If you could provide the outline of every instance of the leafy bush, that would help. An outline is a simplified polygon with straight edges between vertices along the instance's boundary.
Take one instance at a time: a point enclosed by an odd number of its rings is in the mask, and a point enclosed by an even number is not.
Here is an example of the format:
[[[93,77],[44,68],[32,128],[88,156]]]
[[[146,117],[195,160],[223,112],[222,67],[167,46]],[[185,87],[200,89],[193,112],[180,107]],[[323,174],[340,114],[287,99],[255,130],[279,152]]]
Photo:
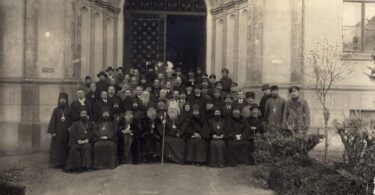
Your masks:
[[[369,118],[365,118],[359,111],[351,117],[347,119],[341,123],[334,121],[337,131],[340,136],[345,149],[343,156],[343,162],[340,166],[340,171],[347,177],[353,178],[359,182],[365,183],[367,185],[371,187],[372,181],[375,177],[375,129],[373,125],[373,121]]]
[[[21,195],[25,194],[25,187],[18,184],[17,184],[20,180],[20,172],[24,171],[22,170],[24,169],[14,168],[10,168],[12,169],[8,169],[0,170],[0,191],[2,195]]]
[[[314,160],[307,158],[304,156],[295,157],[291,157],[283,161],[273,168],[270,171],[267,183],[270,188],[278,193],[287,195],[289,194],[308,195],[312,194],[317,195],[344,195],[348,194],[353,195],[365,194],[366,189],[366,185],[357,181],[343,176],[336,171],[335,168],[324,165]]]
[[[254,158],[257,163],[270,163],[272,164],[280,162],[282,159],[296,155],[302,155],[307,157],[309,151],[313,149],[320,141],[324,136],[317,134],[319,133],[307,135],[303,133],[296,133],[295,131],[283,128],[282,126],[268,125],[264,134],[257,134],[255,137],[255,147],[256,149],[253,155]]]

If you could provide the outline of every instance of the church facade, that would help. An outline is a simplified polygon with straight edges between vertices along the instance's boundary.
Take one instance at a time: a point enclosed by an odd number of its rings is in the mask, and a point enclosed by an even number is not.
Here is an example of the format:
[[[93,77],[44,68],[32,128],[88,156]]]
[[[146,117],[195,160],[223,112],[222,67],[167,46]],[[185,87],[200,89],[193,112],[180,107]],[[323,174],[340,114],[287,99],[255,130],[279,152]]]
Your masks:
[[[198,5],[205,7],[205,32],[200,35],[205,37],[204,68],[208,73],[214,73],[220,77],[222,68],[228,68],[233,79],[239,83],[242,89],[256,91],[258,101],[261,95],[260,88],[263,83],[277,84],[281,87],[283,96],[287,97],[287,88],[291,85],[303,86],[305,99],[309,102],[312,112],[312,125],[319,128],[323,123],[321,108],[309,83],[308,75],[311,70],[308,63],[309,51],[317,47],[316,43],[326,40],[332,43],[342,45],[343,54],[350,57],[344,59],[353,71],[352,77],[341,82],[334,86],[328,102],[332,118],[344,119],[354,110],[363,110],[371,114],[375,107],[373,98],[375,94],[374,85],[363,73],[369,66],[373,66],[371,55],[375,50],[371,25],[369,21],[375,14],[375,1],[370,0],[210,0],[178,1],[142,0],[144,6],[150,6],[151,13],[154,6],[163,3],[172,7],[168,13],[184,14],[180,10],[174,11],[180,6],[187,8]],[[120,67],[126,64],[129,52],[127,46],[129,39],[125,34],[129,28],[126,18],[126,0],[1,0],[0,5],[0,134],[0,152],[8,154],[17,154],[48,150],[50,138],[46,130],[51,113],[57,102],[59,91],[68,92],[73,99],[78,81],[89,75],[95,78],[98,72],[108,66]]]

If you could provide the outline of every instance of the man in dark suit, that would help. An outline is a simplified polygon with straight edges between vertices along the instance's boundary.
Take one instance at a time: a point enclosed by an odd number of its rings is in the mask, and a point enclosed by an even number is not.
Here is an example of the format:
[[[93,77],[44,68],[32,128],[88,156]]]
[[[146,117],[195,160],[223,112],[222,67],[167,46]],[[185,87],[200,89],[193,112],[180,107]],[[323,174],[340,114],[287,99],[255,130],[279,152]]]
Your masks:
[[[90,117],[92,113],[92,102],[85,97],[84,89],[83,88],[79,88],[77,91],[77,99],[72,102],[70,106],[72,113],[72,120],[74,121],[78,121],[79,119],[81,107],[84,107],[87,112],[87,113]]]

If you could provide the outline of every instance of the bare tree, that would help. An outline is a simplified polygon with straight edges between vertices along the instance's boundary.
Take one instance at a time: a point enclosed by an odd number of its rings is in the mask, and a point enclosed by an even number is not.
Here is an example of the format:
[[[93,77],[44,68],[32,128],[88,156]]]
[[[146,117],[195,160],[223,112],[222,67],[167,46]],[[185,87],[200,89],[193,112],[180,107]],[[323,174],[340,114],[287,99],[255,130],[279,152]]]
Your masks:
[[[327,104],[327,96],[331,90],[334,85],[341,81],[350,77],[353,71],[349,67],[348,61],[344,60],[345,56],[343,55],[341,46],[330,43],[327,39],[322,42],[318,42],[316,48],[310,51],[308,58],[308,66],[312,68],[312,78],[311,83],[316,95],[319,102],[323,109],[324,124],[325,142],[325,147],[324,158],[325,162],[327,161],[328,141],[328,122],[330,118],[330,111]]]

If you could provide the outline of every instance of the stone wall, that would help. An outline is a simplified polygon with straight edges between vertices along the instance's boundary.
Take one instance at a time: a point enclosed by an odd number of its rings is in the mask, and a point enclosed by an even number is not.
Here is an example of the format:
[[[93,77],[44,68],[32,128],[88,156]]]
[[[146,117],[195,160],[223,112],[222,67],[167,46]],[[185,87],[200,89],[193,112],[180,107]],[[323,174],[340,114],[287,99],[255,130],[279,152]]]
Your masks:
[[[0,5],[0,108],[0,153],[11,154],[29,153],[36,151],[49,150],[50,137],[47,133],[47,126],[53,109],[57,104],[58,92],[67,92],[70,96],[70,101],[74,96],[77,83],[88,74],[95,78],[98,71],[109,65],[117,67],[122,64],[118,57],[117,51],[118,43],[118,14],[120,10],[116,8],[120,2],[116,1],[88,0],[1,0]],[[95,61],[97,55],[100,61]]]
[[[342,53],[351,57],[350,61],[343,59],[343,63],[348,63],[353,72],[351,77],[336,84],[328,98],[328,106],[331,111],[331,119],[338,118],[336,119],[342,120],[350,115],[350,110],[375,110],[375,83],[369,80],[369,78],[362,72],[370,72],[367,68],[368,66],[373,67],[374,63],[371,59],[371,53]],[[307,76],[311,73],[311,67],[308,62],[309,52],[312,49],[316,48],[318,42],[322,42],[325,40],[334,45],[336,44],[342,47],[342,27],[343,13],[342,9],[343,5],[343,0],[332,0],[328,1],[324,0],[304,0],[304,31],[305,35],[304,42],[304,59],[305,57],[304,72],[305,77],[304,82],[307,89],[308,89],[311,77]],[[313,91],[309,90],[306,94],[306,98],[311,102],[313,110],[313,123],[316,127],[324,123],[322,121],[321,107],[318,103]]]
[[[252,46],[254,41],[252,28],[253,16],[253,6],[246,0],[241,1],[231,1],[214,4],[210,12],[211,15],[208,19],[208,25],[210,29],[208,36],[210,37],[210,45],[207,46],[209,51],[207,56],[208,60],[207,69],[209,73],[214,73],[220,78],[222,68],[227,68],[230,72],[229,76],[239,83],[242,84],[252,79],[249,75],[260,70],[253,66],[251,59],[253,58],[253,50]]]

